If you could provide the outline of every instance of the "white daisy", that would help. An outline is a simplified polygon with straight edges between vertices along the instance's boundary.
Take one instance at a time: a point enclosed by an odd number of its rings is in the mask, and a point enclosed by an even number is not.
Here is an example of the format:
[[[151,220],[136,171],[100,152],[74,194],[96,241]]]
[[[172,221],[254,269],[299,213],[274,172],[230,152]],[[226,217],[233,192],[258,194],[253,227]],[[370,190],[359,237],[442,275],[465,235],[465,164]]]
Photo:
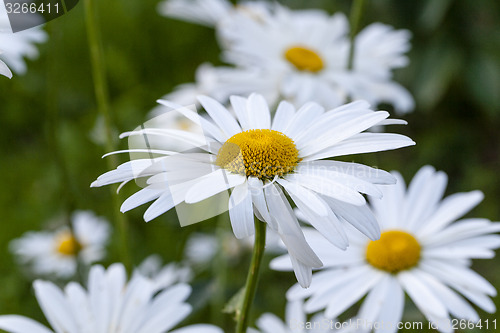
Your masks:
[[[48,36],[44,30],[39,26],[25,30],[13,33],[10,24],[3,2],[0,5],[0,49],[2,52],[0,55],[0,59],[9,65],[15,73],[22,74],[26,73],[27,67],[24,58],[34,59],[38,57],[39,53],[35,44],[45,42],[48,38]],[[0,72],[0,74],[3,66],[0,60]]]
[[[310,10],[294,11],[276,4],[271,15],[264,20],[237,12],[224,19],[219,26],[218,32],[224,42],[223,59],[239,68],[260,69],[278,95],[297,105],[301,105],[308,101],[315,101],[327,107],[335,107],[344,103],[349,99],[364,99],[371,103],[377,104],[383,102],[394,104],[398,111],[410,111],[413,107],[413,99],[406,89],[391,80],[391,69],[406,65],[408,59],[403,55],[409,48],[409,33],[403,30],[395,31],[390,27],[382,24],[373,24],[364,29],[356,38],[355,56],[352,70],[347,69],[350,44],[348,35],[349,25],[345,15],[338,13],[332,16],[320,10]],[[270,100],[271,105],[277,100]]]
[[[35,294],[40,306],[53,330],[50,330],[41,324],[29,318],[17,315],[6,315],[0,316],[0,328],[11,333],[126,333],[162,333],[166,332],[191,333],[223,333],[221,329],[211,325],[193,325],[174,330],[170,330],[184,319],[191,311],[191,306],[185,302],[191,291],[189,285],[179,283],[156,294],[153,283],[139,274],[134,275],[127,284],[125,268],[122,264],[113,264],[106,270],[101,266],[93,266],[90,271],[87,291],[79,283],[71,282],[62,290],[50,282],[38,280],[34,282]]]
[[[369,322],[393,323],[378,332],[397,332],[396,323],[401,321],[403,315],[405,292],[429,321],[436,323],[440,331],[451,332],[449,316],[466,319],[475,322],[479,320],[478,314],[465,298],[487,312],[495,312],[495,306],[489,296],[496,296],[496,290],[491,284],[470,268],[472,258],[491,258],[495,255],[493,249],[500,247],[500,235],[492,234],[500,231],[500,223],[491,222],[487,219],[469,218],[456,221],[479,203],[484,195],[479,191],[455,194],[442,199],[447,181],[446,175],[442,172],[436,172],[431,166],[425,166],[417,173],[406,191],[403,178],[397,173],[393,173],[398,180],[395,186],[382,188],[384,195],[382,200],[371,200],[371,205],[380,225],[382,233],[380,240],[372,241],[354,231],[349,234],[351,241],[349,249],[340,251],[312,229],[305,231],[308,241],[324,263],[324,269],[315,273],[311,287],[305,291],[297,285],[288,290],[287,297],[291,300],[309,298],[305,303],[305,312],[314,312],[324,309],[328,318],[336,317],[366,295],[357,316]],[[282,257],[274,260],[271,265],[275,269],[290,269],[289,259]]]
[[[53,274],[59,277],[67,278],[75,274],[77,267],[77,254],[82,262],[87,265],[100,260],[104,258],[106,253],[105,249],[110,233],[109,223],[103,217],[97,217],[92,211],[75,211],[71,217],[71,221],[74,232],[74,236],[66,225],[54,231],[28,232],[20,238],[13,240],[10,244],[10,249],[17,257],[22,264],[28,264],[34,273],[38,275],[46,275]]]
[[[189,267],[181,264],[172,262],[166,265],[162,266],[162,261],[160,255],[150,255],[140,264],[134,272],[136,272],[141,275],[148,278],[153,282],[155,290],[160,290],[179,282],[186,283],[192,279],[193,273]]]
[[[316,219],[314,225],[335,245],[346,249],[348,242],[339,219],[346,219],[374,240],[380,236],[376,221],[369,211],[362,193],[378,197],[382,194],[374,184],[392,184],[396,180],[389,173],[358,164],[321,159],[344,155],[393,149],[413,145],[413,141],[406,136],[389,133],[360,133],[372,126],[395,122],[386,118],[390,115],[384,111],[372,111],[365,101],[357,101],[326,112],[319,104],[309,103],[297,110],[287,101],[280,102],[273,120],[267,104],[261,95],[253,94],[247,99],[237,96],[230,97],[236,118],[223,106],[212,98],[202,96],[198,98],[211,119],[200,117],[193,111],[166,101],[160,103],[174,108],[192,121],[200,123],[205,136],[166,128],[144,128],[122,135],[142,139],[154,136],[167,140],[173,136],[206,151],[177,154],[150,146],[146,149],[131,149],[127,152],[147,152],[152,158],[134,159],[100,176],[91,187],[146,178],[145,188],[128,198],[120,208],[124,212],[150,201],[156,200],[145,212],[144,218],[147,222],[175,207],[182,225],[184,212],[203,215],[196,222],[207,218],[205,210],[218,206],[228,210],[234,234],[240,239],[254,234],[254,214],[279,234],[292,257],[296,274],[301,285],[308,286],[312,267],[321,267],[321,262],[307,244],[285,193],[300,207]],[[210,203],[199,209],[190,208],[190,204],[204,203],[207,199]]]

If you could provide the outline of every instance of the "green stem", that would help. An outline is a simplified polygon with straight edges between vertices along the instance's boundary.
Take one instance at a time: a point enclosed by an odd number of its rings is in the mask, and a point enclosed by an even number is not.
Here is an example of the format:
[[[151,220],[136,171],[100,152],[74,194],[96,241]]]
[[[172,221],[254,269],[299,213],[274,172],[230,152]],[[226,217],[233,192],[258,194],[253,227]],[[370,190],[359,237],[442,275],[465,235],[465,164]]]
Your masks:
[[[353,69],[354,56],[355,52],[355,37],[358,32],[361,19],[363,13],[363,9],[365,4],[365,0],[354,0],[351,8],[350,17],[350,45],[348,63],[348,70]]]
[[[106,150],[109,152],[116,150],[113,134],[112,119],[109,103],[107,84],[105,69],[103,62],[103,55],[102,46],[98,29],[98,22],[93,0],[84,0],[86,28],[88,37],[93,80],[98,112],[104,117],[106,136]],[[111,187],[111,194],[116,227],[119,235],[119,251],[123,263],[129,271],[131,268],[131,264],[127,233],[128,227],[126,216],[120,212],[120,198],[114,193],[115,189]],[[117,158],[114,154],[106,158],[109,169],[114,169],[118,164]]]
[[[260,221],[255,218],[255,242],[249,271],[247,277],[244,294],[244,297],[241,303],[241,307],[237,313],[237,322],[236,333],[246,333],[248,323],[248,319],[253,300],[254,299],[259,275],[259,270],[261,265],[265,247],[266,237],[266,223]]]

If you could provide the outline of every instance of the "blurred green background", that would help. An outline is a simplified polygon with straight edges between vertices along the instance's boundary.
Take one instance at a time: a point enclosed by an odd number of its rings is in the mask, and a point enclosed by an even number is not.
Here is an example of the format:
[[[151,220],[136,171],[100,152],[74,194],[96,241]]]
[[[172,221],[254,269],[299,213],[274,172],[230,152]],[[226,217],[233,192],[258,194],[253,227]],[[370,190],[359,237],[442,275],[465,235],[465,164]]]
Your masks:
[[[0,76],[0,173],[2,180],[0,195],[0,314],[17,313],[45,322],[31,289],[31,280],[19,269],[8,250],[8,242],[29,230],[42,230],[50,219],[74,209],[90,209],[112,220],[114,215],[109,188],[90,189],[89,184],[109,168],[101,157],[106,151],[90,137],[98,118],[92,80],[83,3],[68,13],[44,26],[50,36],[48,42],[39,47],[41,55],[38,60],[28,62],[28,74],[15,76],[10,80]],[[378,21],[412,31],[412,49],[409,53],[410,65],[395,72],[395,77],[415,96],[417,107],[413,113],[403,117],[409,122],[409,126],[398,126],[394,131],[408,135],[418,143],[415,147],[375,155],[348,157],[354,161],[368,163],[387,170],[399,170],[408,182],[421,165],[430,164],[449,175],[448,193],[478,189],[485,193],[485,200],[468,215],[500,221],[500,148],[500,3],[495,0],[429,0],[414,1],[378,0],[368,2],[362,21],[362,26]],[[157,0],[96,1],[116,134],[134,128],[145,120],[156,100],[178,84],[193,81],[196,66],[207,61],[220,65],[219,49],[212,29],[162,17],[156,13]],[[132,250],[134,264],[138,264],[149,254],[160,253],[167,262],[181,260],[185,241],[190,233],[197,231],[212,233],[223,224],[214,219],[185,228],[179,226],[174,214],[166,214],[147,224],[141,219],[145,208],[141,207],[127,213],[130,231],[129,245]],[[209,292],[214,289],[214,275],[207,271],[196,279],[193,299],[199,306],[187,322],[212,322],[233,331],[231,316],[219,314],[217,306],[227,300],[244,284],[250,254],[244,254],[239,261],[226,262],[228,279],[222,294],[214,299]],[[284,293],[294,282],[293,274],[272,272],[264,269],[252,315],[254,319],[265,311],[284,316]],[[351,1],[294,0],[281,2],[293,8],[323,8],[331,13],[338,11],[349,12]],[[474,267],[499,289],[500,285],[499,258],[474,262]],[[105,265],[120,259],[114,236]],[[134,184],[124,187],[122,198],[136,191]],[[407,319],[424,321],[414,310]],[[497,317],[478,311],[483,319]],[[125,149],[126,139],[118,144]],[[128,156],[119,156],[123,163]],[[500,307],[500,297],[494,301]]]

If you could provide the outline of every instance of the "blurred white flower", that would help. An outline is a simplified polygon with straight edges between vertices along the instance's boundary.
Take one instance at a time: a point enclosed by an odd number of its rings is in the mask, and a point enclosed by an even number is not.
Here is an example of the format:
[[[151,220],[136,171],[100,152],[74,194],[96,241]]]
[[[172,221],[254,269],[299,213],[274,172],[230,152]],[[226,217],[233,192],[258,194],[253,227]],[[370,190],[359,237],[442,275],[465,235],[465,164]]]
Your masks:
[[[71,217],[71,221],[73,228],[74,236],[66,225],[54,231],[42,231],[38,232],[30,231],[18,239],[13,240],[10,244],[10,250],[22,264],[28,264],[32,271],[38,275],[53,275],[63,278],[68,278],[75,274],[77,267],[77,256],[82,262],[87,265],[105,258],[106,252],[105,247],[110,234],[110,227],[108,222],[104,218],[96,216],[92,211],[75,211]]]
[[[138,274],[134,275],[127,283],[125,269],[122,264],[113,264],[106,270],[101,266],[97,265],[92,267],[89,274],[87,291],[79,283],[71,282],[62,290],[50,282],[38,280],[34,282],[35,294],[39,304],[53,330],[49,330],[41,324],[29,318],[17,315],[0,315],[0,328],[11,333],[99,333],[164,333],[169,332],[176,333],[224,333],[221,329],[214,326],[201,324],[187,326],[183,328],[170,330],[178,324],[191,312],[192,308],[186,301],[191,292],[190,285],[180,283],[172,286],[156,294],[154,283]]]
[[[15,73],[20,74],[26,73],[27,67],[24,57],[31,59],[36,59],[39,54],[38,50],[35,44],[45,42],[48,38],[47,33],[39,26],[18,32],[13,33],[10,24],[3,2],[0,2],[0,50],[2,51],[0,55],[0,73],[3,74],[1,61],[5,62]]]
[[[416,175],[407,190],[402,177],[397,173],[393,173],[398,180],[396,186],[380,188],[384,194],[382,200],[370,200],[371,205],[381,227],[382,234],[380,240],[372,241],[354,230],[349,233],[351,244],[347,251],[341,251],[324,239],[321,234],[309,228],[305,232],[306,238],[324,263],[324,268],[315,273],[310,289],[303,289],[296,284],[286,293],[289,300],[308,299],[305,303],[305,311],[311,313],[324,309],[326,318],[336,317],[366,295],[357,317],[369,322],[394,323],[376,331],[385,332],[396,332],[398,328],[395,324],[402,320],[406,293],[428,320],[436,324],[441,332],[452,332],[449,316],[476,322],[481,318],[465,298],[485,311],[492,313],[496,310],[493,302],[489,297],[496,296],[496,290],[489,282],[470,268],[472,258],[492,258],[495,254],[493,250],[500,246],[500,235],[493,234],[500,231],[500,223],[478,218],[458,219],[478,204],[484,197],[480,191],[454,194],[442,199],[447,183],[446,174],[426,165]],[[284,256],[273,260],[270,266],[280,270],[291,269],[290,260]]]
[[[150,255],[140,264],[134,272],[134,274],[140,274],[144,277],[149,278],[154,285],[153,289],[160,290],[179,282],[184,283],[190,282],[193,276],[192,270],[187,266],[177,263],[170,263],[163,266],[161,257],[158,255]]]
[[[317,102],[328,108],[336,107],[350,100],[363,99],[374,105],[385,103],[392,104],[397,112],[404,113],[414,110],[414,99],[407,90],[392,80],[392,69],[407,66],[408,60],[405,54],[410,48],[410,33],[406,30],[395,30],[390,26],[379,23],[370,24],[356,36],[352,70],[348,67],[350,43],[349,36],[349,25],[345,15],[338,13],[332,16],[321,10],[291,10],[277,3],[247,2],[232,6],[230,2],[223,0],[202,1],[198,0],[167,0],[160,7],[160,12],[165,15],[215,27],[223,52],[221,57],[235,68],[225,67],[223,72],[213,69],[212,82],[218,82],[211,87],[211,96],[221,102],[226,102],[229,95],[236,94],[247,96],[253,92],[262,93],[270,105],[274,105],[281,99],[286,99],[298,107],[309,101]]]
[[[357,101],[329,111],[315,103],[308,103],[296,111],[295,107],[286,101],[280,102],[273,120],[267,103],[261,95],[253,94],[248,98],[232,96],[231,101],[236,117],[214,99],[204,96],[198,98],[211,119],[206,119],[191,110],[167,101],[159,101],[200,125],[203,135],[164,127],[142,127],[121,135],[147,143],[147,149],[131,147],[123,152],[142,155],[100,176],[90,186],[95,187],[121,182],[137,181],[145,187],[127,199],[121,206],[121,211],[125,212],[150,201],[154,201],[144,214],[144,220],[149,221],[175,207],[182,226],[198,222],[228,210],[233,231],[237,239],[254,235],[254,215],[278,233],[292,256],[296,275],[301,285],[306,286],[310,283],[312,268],[323,265],[307,244],[285,193],[289,195],[296,205],[315,217],[314,226],[336,246],[346,248],[349,242],[342,228],[342,220],[347,220],[373,239],[380,237],[376,220],[369,211],[362,193],[379,197],[381,193],[374,184],[391,184],[396,180],[389,173],[358,164],[322,159],[345,155],[394,149],[414,145],[413,141],[406,136],[389,133],[360,133],[373,126],[393,122],[386,111],[373,111],[365,101]],[[150,144],[154,136],[157,143],[175,137],[204,151],[192,153],[167,151]],[[201,215],[189,220],[183,218],[184,213]]]

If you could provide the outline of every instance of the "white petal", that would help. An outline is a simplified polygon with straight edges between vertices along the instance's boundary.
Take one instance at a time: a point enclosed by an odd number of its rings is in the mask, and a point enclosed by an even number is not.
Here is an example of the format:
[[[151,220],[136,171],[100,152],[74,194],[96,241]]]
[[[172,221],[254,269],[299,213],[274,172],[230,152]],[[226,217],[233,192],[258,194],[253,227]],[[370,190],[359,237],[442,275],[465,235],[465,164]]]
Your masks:
[[[324,113],[324,108],[316,103],[312,102],[309,102],[304,105],[297,111],[292,119],[286,128],[283,133],[294,140],[298,148],[301,144],[300,138],[302,137],[302,134],[307,127],[315,122],[318,118],[318,117]]]
[[[147,187],[135,193],[124,201],[120,208],[120,212],[125,212],[130,210],[150,201],[157,199],[164,191],[164,189],[160,189],[156,188]]]
[[[206,324],[194,324],[196,325],[192,325],[171,331],[171,333],[224,333],[223,330],[215,326]]]
[[[21,316],[15,315],[2,315],[0,318],[0,329],[5,330],[11,333],[54,333],[41,324],[29,318]]]
[[[378,305],[381,309],[377,321],[381,322],[390,323],[399,323],[403,315],[404,305],[405,296],[403,291],[397,280],[390,276],[388,289],[382,303]],[[393,327],[386,330],[382,328],[375,332],[394,332],[397,327],[395,324]]]
[[[246,177],[238,174],[234,174],[226,171],[222,169],[219,169],[212,173],[199,179],[196,184],[191,187],[186,194],[185,199],[186,203],[194,203],[199,202],[223,191],[241,184],[246,181]]]
[[[389,150],[400,148],[412,145],[416,143],[404,135],[389,133],[360,133],[323,150],[308,156],[300,155],[303,157],[303,161],[309,161],[332,157],[356,154]]]
[[[429,215],[434,212],[445,191],[447,182],[447,177],[445,173],[441,172],[436,172],[434,168],[430,166],[423,166],[414,177],[408,188],[405,200],[405,206],[402,208],[403,212],[402,219],[404,220],[408,230],[414,230],[420,228],[423,223],[428,220]]]
[[[284,100],[280,102],[277,108],[276,113],[273,119],[273,123],[271,129],[279,132],[283,133],[284,131],[291,121],[295,113],[295,109],[293,105]]]
[[[484,197],[483,193],[480,191],[472,191],[467,193],[458,193],[448,196],[443,200],[438,208],[427,221],[426,225],[419,230],[419,235],[423,238],[428,235],[438,231],[442,229],[450,223],[461,217],[482,201]]]
[[[375,217],[370,209],[367,205],[359,206],[353,205],[343,202],[337,200],[332,198],[324,197],[325,200],[330,206],[335,213],[339,215],[349,223],[372,240],[376,240],[380,238],[380,228]]]
[[[246,108],[247,99],[240,96],[230,96],[230,102],[241,126],[242,130],[247,130],[250,128],[249,123],[248,116]]]
[[[198,100],[210,116],[215,122],[223,131],[228,137],[230,137],[236,134],[241,132],[241,127],[237,123],[233,117],[225,107],[221,104],[215,100],[209,97],[205,96],[198,96]]]
[[[291,182],[299,184],[316,192],[336,199],[341,201],[360,206],[366,204],[366,200],[360,193],[345,185],[334,180],[319,176],[297,173],[295,174],[289,174],[285,176],[285,179]]]
[[[53,284],[52,283],[39,280],[36,280],[33,284],[35,291],[36,297],[42,310],[51,326],[57,331],[63,331],[76,332],[77,328],[76,323],[62,291]]]
[[[425,316],[431,315],[442,318],[447,318],[448,314],[447,310],[441,301],[436,296],[426,285],[424,282],[416,278],[411,272],[405,271],[397,275],[398,280],[411,299],[419,309]]]
[[[296,218],[286,198],[281,191],[273,184],[269,184],[271,185],[265,188],[265,194],[271,216],[275,220],[278,227],[277,231],[285,244],[291,256],[293,256],[304,264],[308,265],[311,267],[321,267],[322,263],[307,243]]]
[[[255,231],[252,203],[252,196],[247,184],[243,182],[243,184],[236,186],[233,190],[229,199],[229,214],[233,232],[238,239],[240,239],[253,235]]]
[[[290,256],[290,258],[294,272],[298,282],[303,288],[307,288],[310,286],[312,278],[312,270],[311,266],[305,265],[293,256]]]
[[[262,95],[253,93],[248,97],[247,104],[247,109],[249,121],[249,125],[254,129],[270,129],[271,124],[270,113],[269,108],[265,100]]]

